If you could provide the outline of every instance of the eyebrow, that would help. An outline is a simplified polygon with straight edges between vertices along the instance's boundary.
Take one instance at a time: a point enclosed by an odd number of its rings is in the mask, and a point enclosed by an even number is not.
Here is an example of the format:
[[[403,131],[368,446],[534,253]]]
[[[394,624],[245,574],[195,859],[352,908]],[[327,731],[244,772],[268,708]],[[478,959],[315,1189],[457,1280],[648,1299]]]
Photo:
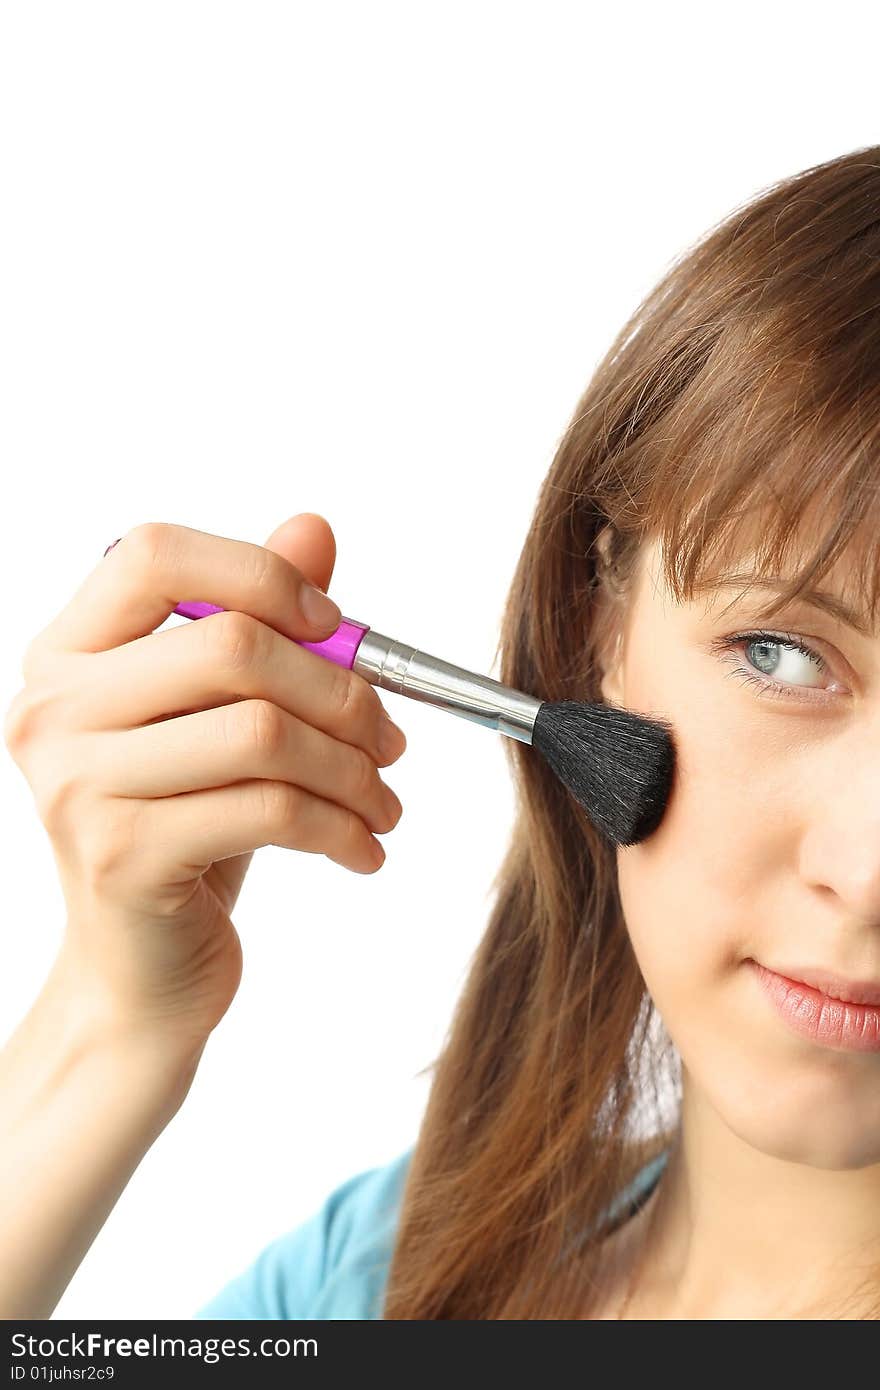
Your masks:
[[[795,599],[825,611],[836,620],[850,626],[862,635],[868,637],[877,635],[862,615],[858,613],[836,594],[820,589],[806,589]],[[695,585],[695,593],[713,589],[733,589],[744,583],[750,587],[782,593],[789,582],[777,576],[744,574],[727,574],[722,580],[706,581]],[[741,597],[748,597],[743,593]]]

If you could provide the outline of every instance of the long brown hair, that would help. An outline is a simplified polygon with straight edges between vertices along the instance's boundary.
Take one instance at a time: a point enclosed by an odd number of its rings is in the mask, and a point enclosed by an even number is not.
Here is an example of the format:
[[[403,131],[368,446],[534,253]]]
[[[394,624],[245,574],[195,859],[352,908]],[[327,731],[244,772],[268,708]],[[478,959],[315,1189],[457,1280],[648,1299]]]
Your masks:
[[[853,569],[856,601],[877,606],[880,497],[880,145],[816,165],[770,187],[734,211],[677,260],[627,322],[594,373],[559,444],[540,493],[508,597],[498,645],[501,681],[545,700],[597,700],[608,633],[600,594],[626,601],[640,547],[649,536],[661,538],[665,579],[680,602],[717,578],[748,535],[760,534],[759,565],[793,575],[789,597],[814,584],[850,542],[863,535],[863,564]],[[532,749],[506,738],[518,812],[510,844],[493,884],[495,901],[440,1054],[403,1193],[383,1316],[396,1319],[580,1318],[602,1297],[596,1279],[605,1207],[641,1166],[675,1140],[680,1096],[674,1050],[645,987],[628,935],[617,889],[616,852]],[[808,537],[807,560],[792,567],[792,546]],[[574,1258],[560,1259],[574,1234],[585,1234]]]

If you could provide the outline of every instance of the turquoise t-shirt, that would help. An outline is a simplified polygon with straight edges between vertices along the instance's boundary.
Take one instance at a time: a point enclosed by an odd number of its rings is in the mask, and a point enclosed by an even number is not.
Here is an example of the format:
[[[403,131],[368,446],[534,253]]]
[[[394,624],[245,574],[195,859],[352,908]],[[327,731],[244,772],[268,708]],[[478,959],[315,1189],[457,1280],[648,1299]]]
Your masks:
[[[333,1190],[313,1216],[269,1244],[248,1268],[234,1278],[193,1315],[198,1319],[268,1319],[272,1320],[329,1319],[381,1319],[381,1305],[393,1249],[397,1213],[405,1177],[413,1150],[412,1146],[390,1162],[356,1174]],[[647,1164],[609,1206],[606,1218],[618,1215],[620,1209],[646,1196],[659,1178],[668,1156],[668,1149]]]

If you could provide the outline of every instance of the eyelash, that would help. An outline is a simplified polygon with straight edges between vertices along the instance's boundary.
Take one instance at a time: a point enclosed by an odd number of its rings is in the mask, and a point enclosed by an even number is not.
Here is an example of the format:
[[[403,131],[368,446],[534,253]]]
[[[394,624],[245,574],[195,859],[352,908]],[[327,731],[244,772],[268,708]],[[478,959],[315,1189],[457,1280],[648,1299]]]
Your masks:
[[[763,630],[756,630],[717,639],[710,643],[710,649],[715,653],[730,653],[720,659],[734,662],[734,669],[731,673],[744,684],[756,688],[758,695],[766,698],[791,697],[800,700],[827,702],[835,697],[828,694],[809,695],[805,696],[799,692],[808,687],[799,687],[773,681],[755,674],[749,669],[736,663],[734,659],[735,649],[744,644],[766,641],[778,646],[799,652],[814,662],[823,672],[829,669],[827,661],[813,648],[802,641],[796,634],[788,633],[780,634]]]

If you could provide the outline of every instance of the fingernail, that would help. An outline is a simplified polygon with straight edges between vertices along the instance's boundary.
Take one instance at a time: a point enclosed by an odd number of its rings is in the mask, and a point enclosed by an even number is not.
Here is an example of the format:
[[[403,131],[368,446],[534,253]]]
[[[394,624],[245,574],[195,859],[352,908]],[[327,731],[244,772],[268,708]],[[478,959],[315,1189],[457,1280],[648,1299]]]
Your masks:
[[[406,739],[402,730],[386,715],[382,719],[379,731],[379,750],[383,760],[394,758],[406,750]]]
[[[322,591],[318,588],[308,584],[303,587],[301,598],[302,609],[307,619],[312,625],[322,629],[331,628],[335,630],[340,624],[342,617],[341,611],[335,603]]]

